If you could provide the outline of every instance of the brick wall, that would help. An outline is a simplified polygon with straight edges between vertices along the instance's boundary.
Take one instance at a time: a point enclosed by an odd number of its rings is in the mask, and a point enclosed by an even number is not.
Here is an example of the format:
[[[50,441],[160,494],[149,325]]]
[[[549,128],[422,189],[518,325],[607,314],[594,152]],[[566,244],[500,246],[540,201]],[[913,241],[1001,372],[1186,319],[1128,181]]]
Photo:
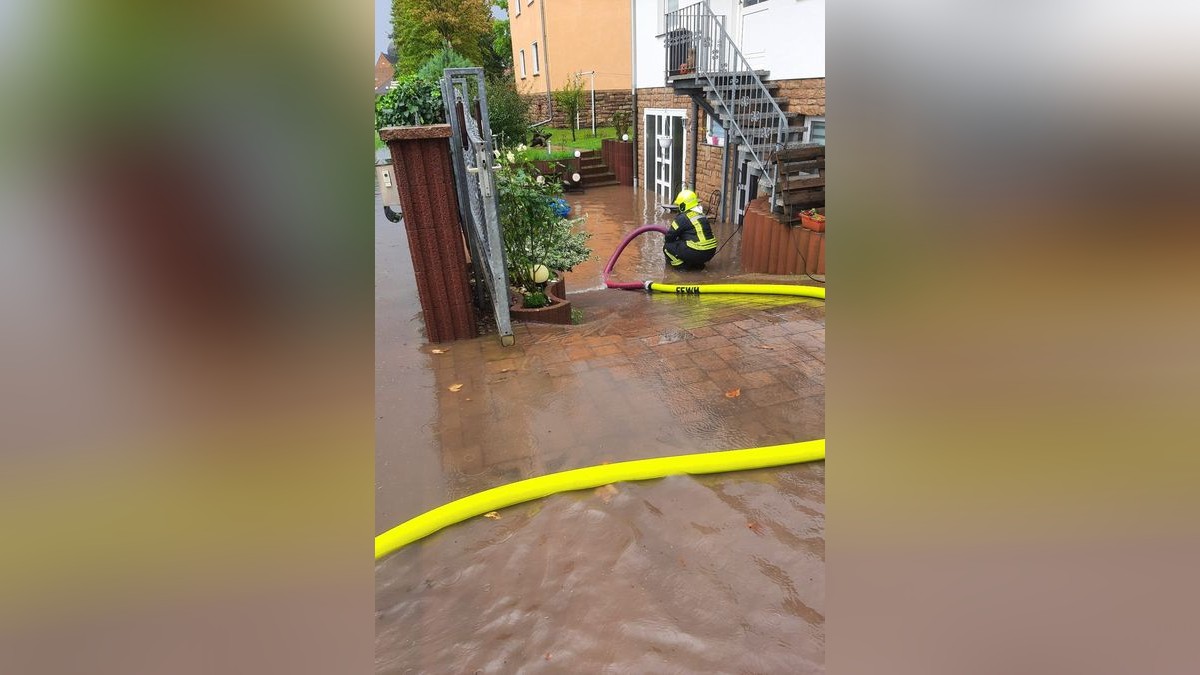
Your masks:
[[[623,90],[599,90],[595,92],[596,117],[596,126],[612,126],[611,122],[612,114],[619,109],[632,112],[632,95],[629,89]],[[545,93],[524,95],[530,104],[529,117],[531,122],[537,122],[545,119],[547,102]],[[588,89],[584,94],[584,102],[580,112],[580,128],[591,126],[591,93]],[[563,128],[569,126],[558,106],[554,105],[554,118],[550,126]]]

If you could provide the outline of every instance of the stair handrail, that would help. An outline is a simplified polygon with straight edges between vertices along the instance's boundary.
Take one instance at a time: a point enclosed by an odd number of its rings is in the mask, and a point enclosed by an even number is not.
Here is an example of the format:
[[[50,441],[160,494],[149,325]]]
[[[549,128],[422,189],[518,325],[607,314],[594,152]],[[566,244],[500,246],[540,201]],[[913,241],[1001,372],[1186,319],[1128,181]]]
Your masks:
[[[724,28],[724,16],[715,14],[706,0],[666,13],[664,40],[666,47],[666,77],[668,84],[673,76],[689,74],[704,78],[733,128],[726,130],[734,132],[758,166],[760,171],[771,179],[771,203],[773,209],[777,181],[765,152],[755,146],[752,137],[737,120],[736,101],[726,101],[715,77],[730,77],[731,88],[748,87],[760,95],[754,99],[751,121],[759,122],[761,113],[774,120],[774,146],[776,150],[783,149],[788,126],[787,117],[746,58]],[[750,105],[747,97],[740,105]]]

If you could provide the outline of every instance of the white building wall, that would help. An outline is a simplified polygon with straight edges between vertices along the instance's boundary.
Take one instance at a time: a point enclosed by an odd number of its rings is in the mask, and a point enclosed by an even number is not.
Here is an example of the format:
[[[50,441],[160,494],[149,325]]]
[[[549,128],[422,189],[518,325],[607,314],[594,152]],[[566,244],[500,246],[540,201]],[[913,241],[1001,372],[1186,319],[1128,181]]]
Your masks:
[[[807,78],[821,78],[825,76],[825,0],[766,0],[750,7],[742,7],[739,0],[707,0],[713,12],[726,17],[726,29],[755,68],[769,70],[771,80]],[[662,39],[662,16],[667,9],[668,0],[636,0],[635,41],[636,45],[635,86],[641,88],[665,86],[665,57]],[[693,4],[685,0],[678,0],[677,8]]]

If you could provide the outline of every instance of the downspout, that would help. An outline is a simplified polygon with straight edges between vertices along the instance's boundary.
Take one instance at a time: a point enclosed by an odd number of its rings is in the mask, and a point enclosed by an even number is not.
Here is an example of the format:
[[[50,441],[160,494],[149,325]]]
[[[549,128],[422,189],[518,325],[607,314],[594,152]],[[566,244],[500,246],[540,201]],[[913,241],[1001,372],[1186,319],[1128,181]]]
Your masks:
[[[542,63],[538,65],[544,69],[546,86],[547,112],[548,118],[546,122],[552,126],[552,121],[554,112],[553,107],[553,100],[549,66],[549,51],[547,41],[545,10],[545,0],[541,0],[539,3],[542,31]]]
[[[696,177],[699,139],[699,106],[693,98],[691,107],[692,125],[691,136],[692,134],[692,141],[690,149],[690,172],[689,176],[691,180],[692,190],[694,191],[698,189],[697,176]]]
[[[632,135],[634,158],[634,169],[633,186],[635,190],[638,188],[640,175],[636,169],[640,156],[638,150],[638,140],[639,118],[637,100],[637,63],[636,48],[637,44],[636,21],[636,0],[630,0],[631,26],[631,99]]]

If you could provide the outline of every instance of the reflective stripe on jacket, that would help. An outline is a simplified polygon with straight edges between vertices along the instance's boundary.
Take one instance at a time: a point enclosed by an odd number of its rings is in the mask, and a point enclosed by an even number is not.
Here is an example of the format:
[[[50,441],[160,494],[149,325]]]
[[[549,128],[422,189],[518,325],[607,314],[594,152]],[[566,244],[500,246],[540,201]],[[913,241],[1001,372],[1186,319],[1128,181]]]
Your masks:
[[[668,241],[683,239],[688,247],[694,250],[701,251],[714,250],[717,246],[717,241],[712,232],[711,226],[703,213],[697,210],[693,210],[686,213],[680,213],[672,220],[671,229],[667,236]]]

